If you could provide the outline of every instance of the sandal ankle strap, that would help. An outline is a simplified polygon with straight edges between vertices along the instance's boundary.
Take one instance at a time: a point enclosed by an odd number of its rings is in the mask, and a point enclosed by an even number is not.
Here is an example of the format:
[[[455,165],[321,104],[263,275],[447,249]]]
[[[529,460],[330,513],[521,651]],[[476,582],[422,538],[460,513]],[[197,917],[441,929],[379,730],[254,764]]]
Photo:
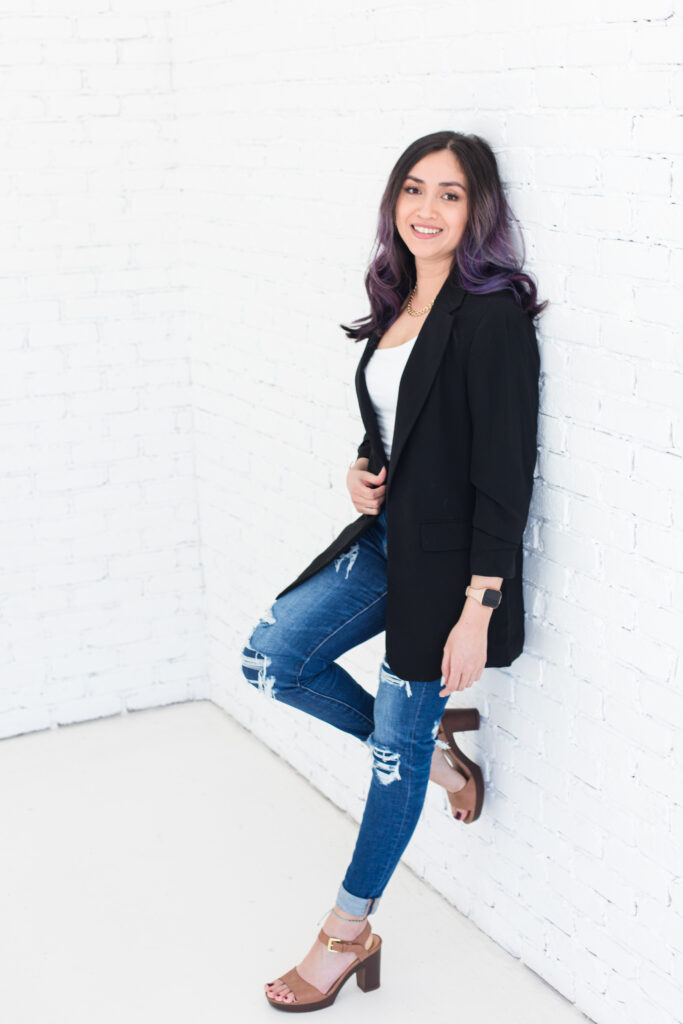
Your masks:
[[[367,951],[365,943],[371,930],[370,922],[367,922],[360,934],[353,940],[345,940],[329,935],[321,928],[318,937],[321,942],[326,945],[330,951],[343,952],[351,952],[362,953]]]

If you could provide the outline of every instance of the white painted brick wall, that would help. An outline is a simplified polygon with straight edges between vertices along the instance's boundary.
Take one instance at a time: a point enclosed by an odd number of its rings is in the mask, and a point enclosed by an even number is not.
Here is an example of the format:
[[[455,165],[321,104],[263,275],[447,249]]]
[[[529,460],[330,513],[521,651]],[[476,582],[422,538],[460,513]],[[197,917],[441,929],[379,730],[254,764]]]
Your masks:
[[[476,923],[600,1024],[672,1024],[683,1021],[683,729],[679,610],[683,604],[681,286],[681,18],[671,0],[581,0],[573,4],[344,3],[200,0],[93,0],[12,0],[0,17],[0,191],[4,232],[0,246],[0,312],[6,373],[2,374],[2,735],[173,700],[211,695],[358,819],[369,782],[367,752],[345,735],[250,690],[239,671],[239,653],[254,623],[276,595],[355,515],[344,487],[346,467],[362,434],[352,379],[360,351],[337,327],[366,312],[362,283],[385,179],[399,152],[415,137],[445,127],[480,133],[492,143],[524,234],[530,266],[551,306],[539,329],[542,381],[538,474],[526,538],[527,644],[509,670],[492,670],[451,704],[481,708],[482,730],[462,743],[485,768],[487,811],[472,830],[454,827],[443,793],[434,786],[405,860]],[[344,656],[344,666],[375,693],[382,636]],[[328,905],[340,879],[332,878],[320,906]]]
[[[101,0],[68,0],[57,7],[43,0],[5,1],[0,16],[0,200],[3,231],[0,246],[0,322],[3,362],[0,390],[1,530],[0,737],[206,695],[208,679],[205,603],[200,553],[189,348],[177,202],[179,154],[166,5],[142,2],[130,9]]]

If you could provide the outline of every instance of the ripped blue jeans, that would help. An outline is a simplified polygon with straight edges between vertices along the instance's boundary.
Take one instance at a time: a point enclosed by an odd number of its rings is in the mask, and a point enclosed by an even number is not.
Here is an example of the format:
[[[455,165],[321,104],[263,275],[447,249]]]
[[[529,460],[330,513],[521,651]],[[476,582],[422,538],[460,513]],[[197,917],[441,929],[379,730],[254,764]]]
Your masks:
[[[402,680],[392,673],[385,658],[381,661],[376,698],[361,686],[334,660],[345,652],[384,631],[387,587],[386,504],[373,525],[346,552],[294,589],[281,596],[258,622],[242,652],[242,671],[248,682],[269,698],[288,704],[359,738],[368,747],[372,760],[371,781],[355,848],[335,901],[341,910],[358,917],[376,911],[381,896],[415,830],[423,807],[435,744],[443,746],[436,733],[449,696],[439,696],[444,677],[429,681]]]

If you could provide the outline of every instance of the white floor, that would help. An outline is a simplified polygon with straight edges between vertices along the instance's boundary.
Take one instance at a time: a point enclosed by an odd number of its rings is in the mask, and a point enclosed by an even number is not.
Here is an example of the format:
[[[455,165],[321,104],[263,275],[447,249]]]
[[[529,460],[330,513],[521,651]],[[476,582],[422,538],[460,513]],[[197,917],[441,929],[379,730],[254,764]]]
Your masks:
[[[218,1024],[282,1020],[264,999],[263,984],[302,960],[318,931],[318,922],[334,901],[330,880],[342,877],[359,826],[240,725],[210,702],[179,704],[0,741],[0,823],[0,988],[3,1020],[11,1024]],[[392,879],[392,897],[370,920],[384,940],[381,988],[365,995],[351,979],[322,1019],[403,1022],[454,1019],[472,1024],[569,1024],[587,1020],[572,1005],[479,930],[402,864]],[[314,822],[321,847],[296,832],[299,820]]]

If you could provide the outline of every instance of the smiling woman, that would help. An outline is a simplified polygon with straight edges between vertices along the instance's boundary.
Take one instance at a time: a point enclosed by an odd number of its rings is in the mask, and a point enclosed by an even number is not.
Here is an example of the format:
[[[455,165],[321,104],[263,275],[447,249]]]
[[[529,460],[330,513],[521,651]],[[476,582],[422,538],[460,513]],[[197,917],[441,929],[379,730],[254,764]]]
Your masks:
[[[348,337],[358,341],[369,338],[376,329],[382,334],[391,330],[405,307],[406,297],[415,291],[415,305],[419,306],[437,293],[433,283],[449,275],[471,294],[484,295],[507,289],[519,307],[533,320],[546,308],[547,302],[538,303],[535,280],[523,269],[525,259],[523,235],[503,189],[495,155],[486,140],[477,135],[444,130],[421,137],[406,148],[393,166],[380,201],[377,234],[365,280],[371,313],[350,326],[341,324]]]
[[[349,337],[367,340],[356,371],[355,384],[365,434],[346,479],[351,501],[359,515],[285,588],[255,626],[241,654],[244,677],[260,693],[318,718],[364,743],[371,757],[371,782],[355,849],[325,923],[304,960],[265,986],[267,999],[279,1010],[301,1012],[328,1006],[353,974],[363,992],[378,987],[382,941],[368,925],[420,818],[429,780],[445,788],[453,818],[470,825],[480,816],[484,795],[483,773],[456,746],[454,732],[479,728],[477,708],[444,709],[450,694],[472,686],[486,666],[510,665],[523,647],[522,538],[529,506],[536,457],[539,357],[532,317],[540,311],[532,278],[522,272],[510,231],[511,218],[490,146],[478,137],[443,131],[417,140],[399,157],[386,185],[380,207],[377,248],[365,278],[371,313],[362,323],[344,329]],[[337,662],[343,653],[384,631],[386,638],[375,697]]]

